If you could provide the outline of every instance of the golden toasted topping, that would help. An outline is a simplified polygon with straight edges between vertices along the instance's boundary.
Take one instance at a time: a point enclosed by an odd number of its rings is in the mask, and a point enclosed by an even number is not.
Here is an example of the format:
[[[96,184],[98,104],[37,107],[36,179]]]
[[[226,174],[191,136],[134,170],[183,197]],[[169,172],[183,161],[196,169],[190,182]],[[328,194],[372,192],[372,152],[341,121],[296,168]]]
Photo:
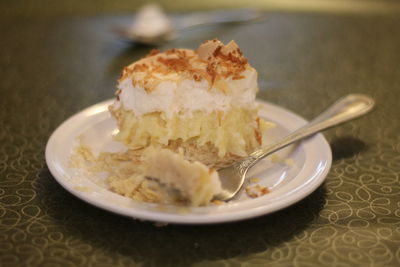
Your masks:
[[[257,126],[254,130],[255,132],[255,136],[257,141],[261,146],[262,142],[262,133],[260,125],[261,124],[260,117],[257,117],[256,120]]]
[[[153,56],[161,52],[159,51],[161,50],[155,49],[154,49],[150,50],[150,52],[144,57],[148,57]]]
[[[154,49],[144,58],[132,64],[124,69],[119,80],[120,82],[126,78],[131,76],[133,85],[138,85],[143,87],[147,92],[151,92],[161,81],[160,74],[165,76],[178,74],[180,79],[192,79],[198,82],[205,80],[209,83],[210,88],[219,80],[230,78],[234,80],[243,79],[242,73],[248,66],[247,60],[243,55],[236,43],[232,41],[226,45],[216,39],[201,44],[197,50],[177,49],[170,49],[162,53]],[[216,86],[226,94],[226,89],[221,82],[221,86]]]
[[[117,89],[116,93],[115,91],[115,95],[118,101],[120,100],[120,96],[119,95],[121,94],[121,90],[120,89]]]

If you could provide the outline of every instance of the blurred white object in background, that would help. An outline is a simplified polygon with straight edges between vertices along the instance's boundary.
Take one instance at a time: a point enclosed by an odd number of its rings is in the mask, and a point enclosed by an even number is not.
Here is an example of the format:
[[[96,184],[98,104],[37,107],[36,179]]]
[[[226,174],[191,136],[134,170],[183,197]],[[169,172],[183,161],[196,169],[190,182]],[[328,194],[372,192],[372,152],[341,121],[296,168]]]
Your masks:
[[[171,41],[178,37],[178,33],[200,26],[237,24],[260,21],[264,18],[264,14],[258,10],[249,8],[250,9],[245,8],[218,10],[210,10],[202,12],[194,12],[178,17],[173,22],[158,4],[147,4],[138,10],[134,21],[130,27],[121,27],[113,29],[112,31],[124,39],[135,43],[139,43],[149,45],[159,45],[166,42]]]
[[[140,8],[136,15],[135,19],[129,31],[134,35],[141,38],[149,39],[158,36],[163,35],[167,33],[171,33],[173,30],[171,22],[166,13],[162,9],[159,5],[152,3],[144,6]]]

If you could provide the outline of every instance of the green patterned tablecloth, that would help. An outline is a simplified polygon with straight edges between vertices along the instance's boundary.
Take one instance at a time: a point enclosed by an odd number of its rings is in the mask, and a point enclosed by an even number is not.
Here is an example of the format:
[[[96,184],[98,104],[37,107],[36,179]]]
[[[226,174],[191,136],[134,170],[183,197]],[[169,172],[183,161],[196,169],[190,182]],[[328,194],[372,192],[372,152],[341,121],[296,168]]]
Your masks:
[[[130,17],[119,12],[130,5],[130,1],[121,1],[121,7],[100,0],[98,5],[64,0],[60,9],[56,2],[15,1],[0,4],[0,218],[0,266],[297,266],[400,266],[400,29],[400,15],[392,10],[396,4],[386,6],[389,12],[365,12],[323,13],[267,12],[267,19],[260,23],[221,28],[204,28],[189,32],[179,39],[159,48],[183,47],[194,48],[203,40],[217,37],[224,41],[236,40],[252,64],[259,72],[260,98],[285,107],[309,119],[339,97],[352,92],[369,94],[377,100],[377,109],[368,116],[326,132],[333,151],[333,164],[325,183],[307,198],[292,206],[276,213],[245,221],[227,224],[195,226],[170,225],[156,228],[153,223],[137,221],[98,209],[72,196],[55,181],[45,164],[44,151],[47,140],[54,129],[68,117],[85,107],[112,97],[118,75],[122,67],[146,54],[150,48],[132,45],[115,39],[108,29],[130,21]]]

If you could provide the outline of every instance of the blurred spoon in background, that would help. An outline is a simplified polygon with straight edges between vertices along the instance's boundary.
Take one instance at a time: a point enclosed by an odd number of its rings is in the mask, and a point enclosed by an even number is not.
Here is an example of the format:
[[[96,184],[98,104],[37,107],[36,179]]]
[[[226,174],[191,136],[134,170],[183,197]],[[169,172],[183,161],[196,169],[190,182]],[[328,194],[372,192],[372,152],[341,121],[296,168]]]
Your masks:
[[[112,31],[127,41],[148,45],[160,45],[164,43],[175,39],[185,30],[201,26],[247,23],[262,20],[264,17],[263,13],[254,9],[236,9],[216,10],[191,13],[173,21],[168,16],[158,4],[148,4],[139,9],[137,13],[134,21],[130,27],[117,28]]]

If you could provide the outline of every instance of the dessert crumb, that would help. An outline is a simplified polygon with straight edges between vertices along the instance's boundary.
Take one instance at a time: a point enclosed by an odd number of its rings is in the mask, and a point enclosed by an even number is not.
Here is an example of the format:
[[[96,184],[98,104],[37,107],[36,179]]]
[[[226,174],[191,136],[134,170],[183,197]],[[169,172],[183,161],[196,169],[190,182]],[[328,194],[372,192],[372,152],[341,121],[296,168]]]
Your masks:
[[[274,163],[278,163],[282,160],[281,159],[278,155],[274,154],[270,156],[271,163],[272,162]]]
[[[256,183],[260,182],[260,178],[256,177],[253,177],[252,179],[251,177],[249,181],[252,183]]]
[[[247,195],[252,198],[256,198],[264,195],[270,192],[268,188],[260,185],[261,184],[257,184],[253,186],[247,186],[245,189]]]
[[[290,167],[294,167],[295,165],[295,163],[293,159],[289,158],[288,158],[286,159],[285,160],[285,164]]]
[[[211,203],[214,205],[221,205],[225,203],[224,201],[218,200],[215,199],[214,201],[213,199]]]
[[[282,158],[279,156],[274,154],[272,155],[271,155],[270,159],[272,163],[283,163],[287,165],[289,167],[294,167],[295,165],[295,161],[291,158]]]

